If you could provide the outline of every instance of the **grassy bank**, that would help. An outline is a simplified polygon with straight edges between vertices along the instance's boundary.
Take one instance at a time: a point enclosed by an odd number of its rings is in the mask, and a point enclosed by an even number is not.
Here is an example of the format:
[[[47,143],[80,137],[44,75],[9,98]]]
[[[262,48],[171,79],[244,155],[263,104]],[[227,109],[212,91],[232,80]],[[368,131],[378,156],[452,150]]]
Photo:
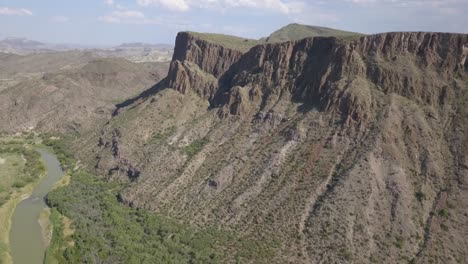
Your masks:
[[[17,205],[31,194],[36,186],[45,175],[45,168],[40,157],[40,154],[35,151],[28,145],[23,145],[24,141],[17,139],[13,141],[0,141],[0,158],[2,161],[0,165],[0,223],[2,223],[0,226],[0,264],[13,263],[9,251],[9,235],[11,227],[11,219]]]

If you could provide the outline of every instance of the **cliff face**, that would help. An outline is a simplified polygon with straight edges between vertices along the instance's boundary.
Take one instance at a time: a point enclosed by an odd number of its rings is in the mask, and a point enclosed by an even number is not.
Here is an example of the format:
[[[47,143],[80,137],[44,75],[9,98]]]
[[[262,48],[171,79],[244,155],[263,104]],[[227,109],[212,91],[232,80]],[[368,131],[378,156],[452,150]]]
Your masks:
[[[169,73],[168,87],[172,87],[184,94],[190,88],[210,101],[215,106],[227,105],[231,114],[243,112],[231,105],[242,105],[242,96],[237,95],[239,89],[230,89],[234,87],[243,87],[249,90],[249,94],[261,92],[264,96],[261,101],[268,101],[270,92],[280,93],[284,90],[292,94],[294,99],[301,102],[315,102],[321,106],[334,105],[329,102],[340,100],[339,96],[329,89],[330,84],[346,78],[360,78],[367,79],[384,92],[388,94],[393,93],[434,106],[452,95],[442,84],[458,74],[462,74],[466,71],[468,46],[467,35],[434,33],[389,33],[363,37],[350,43],[341,43],[334,38],[310,38],[295,42],[288,42],[255,46],[245,54],[197,39],[188,33],[180,33],[177,38],[176,49]],[[347,111],[344,105],[339,109]]]
[[[174,54],[173,57],[173,61],[189,61],[198,65],[201,70],[214,76],[219,77],[233,65],[242,56],[242,52],[228,48],[199,39],[186,32],[178,33]]]
[[[129,187],[121,193],[122,201],[132,206],[150,209],[185,221],[231,229],[244,235],[278,241],[274,255],[265,257],[269,263],[397,263],[412,261],[416,263],[464,263],[468,258],[467,226],[468,194],[468,79],[467,74],[468,36],[460,34],[428,33],[390,33],[368,36],[346,42],[331,38],[316,37],[298,41],[256,46],[245,52],[227,48],[187,33],[180,33],[167,79],[159,85],[167,86],[123,109],[103,128],[99,144],[94,150],[98,158],[97,170],[110,179],[129,181]]]
[[[174,53],[167,79],[167,86],[172,87],[181,93],[185,93],[189,90],[196,91],[202,98],[211,99],[217,91],[218,85],[216,79],[220,78],[231,66],[239,60],[242,55],[241,51],[231,49],[199,39],[187,32],[183,32],[178,34]]]

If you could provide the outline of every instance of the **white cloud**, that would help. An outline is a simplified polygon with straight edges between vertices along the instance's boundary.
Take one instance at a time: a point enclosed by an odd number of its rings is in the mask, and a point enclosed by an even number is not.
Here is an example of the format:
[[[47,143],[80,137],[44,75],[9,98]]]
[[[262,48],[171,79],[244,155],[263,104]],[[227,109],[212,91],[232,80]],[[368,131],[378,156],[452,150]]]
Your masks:
[[[464,2],[460,0],[346,0],[344,1],[351,2],[357,4],[375,4],[373,5],[385,4],[404,7],[411,6],[435,7],[444,6],[460,3]]]
[[[127,10],[118,10],[114,11],[108,15],[97,18],[101,21],[108,23],[112,23],[121,24],[125,23],[126,24],[130,23],[135,24],[141,24],[147,21],[146,17],[143,13],[139,11]]]
[[[115,17],[111,15],[106,15],[108,16],[102,16],[98,18],[101,21],[108,23],[113,23],[117,24],[122,22],[121,21],[120,19]]]
[[[356,5],[356,6],[377,9],[384,9],[388,11],[394,10],[398,10],[398,12],[408,12],[412,11],[416,13],[426,13],[431,12],[438,15],[447,16],[458,16],[463,14],[468,6],[464,0],[341,0],[343,1],[350,2]]]
[[[34,14],[30,10],[22,8],[16,8],[0,7],[0,15],[4,15],[19,16],[31,16]]]
[[[138,11],[126,10],[124,11],[114,11],[112,14],[117,17],[120,18],[144,18],[145,16],[142,12]]]
[[[65,23],[69,21],[70,19],[68,17],[64,16],[55,16],[50,19],[52,22],[61,23]]]
[[[141,6],[148,6],[153,5],[162,7],[174,11],[178,11],[182,12],[187,11],[193,8],[217,8],[223,10],[234,8],[264,9],[272,10],[286,14],[295,13],[299,13],[305,5],[305,3],[298,1],[276,0],[135,0]]]
[[[115,4],[114,0],[104,0],[105,4],[106,4],[111,6]]]
[[[184,18],[179,16],[165,15],[160,15],[156,17],[147,16],[143,13],[139,11],[131,10],[119,10],[117,9],[105,16],[98,17],[98,20],[105,23],[123,25],[157,25],[172,28],[172,29],[185,30],[195,25],[193,22],[185,20]]]
[[[287,2],[280,0],[228,0],[224,0],[224,5],[228,7],[241,8],[269,9],[276,10],[282,13],[290,13],[297,12],[294,7],[301,3],[295,2]]]
[[[146,6],[153,5],[161,6],[168,9],[172,11],[181,11],[181,12],[190,10],[189,9],[189,1],[187,0],[137,0],[137,3],[142,6]]]

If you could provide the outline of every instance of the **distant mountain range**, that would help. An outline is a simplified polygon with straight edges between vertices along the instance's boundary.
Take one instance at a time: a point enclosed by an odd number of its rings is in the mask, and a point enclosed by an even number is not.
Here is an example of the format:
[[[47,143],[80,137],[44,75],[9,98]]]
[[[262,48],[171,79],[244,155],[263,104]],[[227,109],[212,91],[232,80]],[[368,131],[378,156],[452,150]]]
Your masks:
[[[57,51],[62,51],[69,50],[75,48],[68,45],[62,44],[48,44],[37,41],[31,40],[24,38],[6,38],[0,41],[0,50],[1,52],[18,54],[23,55],[33,53],[37,53]]]
[[[115,57],[124,58],[136,62],[161,61],[170,61],[172,57],[172,52],[173,46],[166,44],[155,44],[135,42],[136,43],[126,43],[113,47],[106,48],[104,47],[89,46],[73,44],[54,44],[41,42],[24,38],[6,38],[0,41],[0,52],[24,55],[42,53],[58,52],[76,50],[91,51],[102,57]]]
[[[24,38],[6,38],[0,41],[0,52],[22,55],[79,50],[92,52],[101,57],[109,58],[110,57],[124,58],[134,62],[162,62],[171,60],[173,52],[173,45],[165,44],[157,44],[137,42],[125,43],[112,47],[106,47],[90,46],[74,44],[59,44],[45,43]],[[325,36],[334,36],[340,38],[350,38],[362,35],[357,33],[321,27],[302,25],[293,23],[286,26],[274,32],[267,37],[262,38],[258,40],[254,39],[234,38],[229,36],[217,34],[203,34],[203,38],[211,38],[222,43],[228,47],[234,45],[245,47],[247,49],[255,45],[266,43],[274,43],[288,41],[295,41],[306,37]]]

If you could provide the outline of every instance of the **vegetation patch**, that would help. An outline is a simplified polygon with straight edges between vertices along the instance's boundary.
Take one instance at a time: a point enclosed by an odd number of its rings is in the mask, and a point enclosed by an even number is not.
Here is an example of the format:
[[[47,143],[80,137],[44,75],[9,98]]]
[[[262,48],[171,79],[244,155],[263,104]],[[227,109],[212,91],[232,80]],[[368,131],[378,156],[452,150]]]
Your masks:
[[[52,239],[50,244],[46,252],[45,259],[45,263],[51,264],[62,263],[68,263],[63,255],[66,249],[65,245],[67,244],[63,235],[63,225],[62,218],[61,214],[56,210],[58,209],[52,208],[50,216],[50,221],[52,228]]]
[[[48,194],[47,203],[52,208],[50,219],[53,229],[52,241],[46,253],[46,263],[227,263],[242,263],[254,261],[256,263],[269,263],[279,245],[276,241],[252,238],[241,238],[230,232],[220,230],[212,227],[200,228],[189,225],[146,210],[127,207],[119,202],[118,195],[125,187],[120,183],[106,181],[102,178],[91,174],[81,169],[76,169],[73,158],[67,150],[67,140],[61,139],[46,144],[54,149],[55,153],[61,153],[62,159],[68,162],[67,168],[72,168],[64,180],[67,184],[58,184],[55,189]],[[191,155],[197,154],[208,141],[201,139],[194,142],[185,149]],[[173,129],[168,129],[168,134]]]
[[[71,176],[70,175],[67,175],[63,176],[57,183],[56,182],[52,188],[52,190],[53,190],[64,187],[70,184],[71,180]]]
[[[189,33],[206,41],[223,46],[228,48],[245,52],[257,45],[265,43],[259,40],[243,38],[239,37],[221,34],[204,33],[190,32]]]
[[[75,165],[72,153],[70,152],[70,148],[67,144],[67,140],[62,138],[55,137],[50,135],[43,135],[42,138],[42,143],[46,146],[52,148],[63,169],[65,170],[72,169]]]
[[[395,238],[394,244],[397,248],[402,249],[404,247],[405,243],[405,241],[403,237],[398,236],[396,237]]]
[[[335,37],[342,40],[352,40],[363,36],[363,34],[352,32],[345,31],[324,27],[311,26],[298,24],[290,24],[278,30],[273,33],[267,38],[265,40],[270,43],[275,43],[289,41],[294,41],[302,39],[309,37]]]
[[[448,210],[445,208],[444,208],[440,210],[438,214],[440,217],[448,218],[449,216]]]
[[[419,191],[415,193],[415,195],[418,201],[421,202],[425,200],[426,199],[426,195],[421,191]]]
[[[159,144],[163,143],[171,136],[175,133],[176,129],[174,126],[168,128],[162,132],[155,133],[148,142],[148,144]]]
[[[47,252],[47,261],[62,263],[216,263],[224,263],[227,258],[247,260],[251,260],[259,258],[257,263],[264,263],[273,253],[273,247],[268,243],[252,240],[239,239],[235,235],[210,228],[199,229],[144,210],[127,207],[119,203],[117,196],[123,187],[117,183],[105,182],[98,178],[85,172],[81,171],[73,173],[71,183],[67,186],[55,190],[48,194],[47,202],[53,208],[51,217],[54,227],[54,233],[52,243]],[[69,238],[63,235],[66,226],[61,215],[66,216],[73,220],[71,227],[75,232],[69,232]],[[74,243],[71,247],[70,240]]]
[[[205,145],[209,142],[207,139],[203,138],[204,139],[199,139],[195,140],[190,144],[187,146],[183,148],[183,151],[189,158],[190,159],[203,149],[204,145]]]

